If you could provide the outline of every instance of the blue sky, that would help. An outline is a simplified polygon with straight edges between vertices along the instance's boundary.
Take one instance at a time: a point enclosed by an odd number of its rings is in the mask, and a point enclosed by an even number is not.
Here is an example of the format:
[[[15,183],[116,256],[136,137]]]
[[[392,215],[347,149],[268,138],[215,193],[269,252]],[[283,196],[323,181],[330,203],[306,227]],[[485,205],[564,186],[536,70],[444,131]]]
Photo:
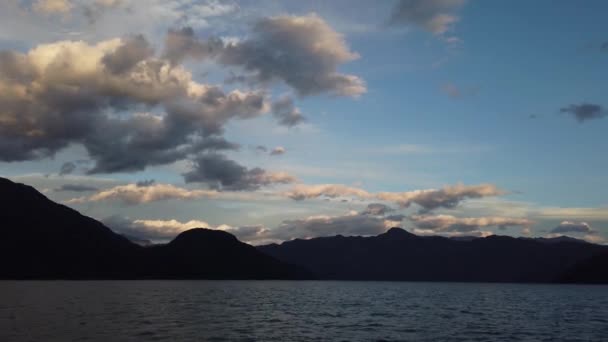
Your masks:
[[[130,0],[54,0],[24,1],[10,0],[0,5],[0,48],[6,55],[25,56],[81,41],[77,49],[98,49],[100,56],[114,52],[94,44],[119,38],[115,46],[141,47],[128,38],[139,35],[153,53],[143,52],[134,65],[116,75],[128,85],[134,68],[155,60],[186,73],[199,86],[212,85],[226,93],[264,94],[263,106],[235,113],[204,114],[215,109],[201,107],[193,114],[218,123],[219,134],[196,130],[194,121],[175,134],[200,134],[224,139],[240,148],[213,150],[198,149],[179,157],[152,162],[127,143],[135,133],[149,138],[161,133],[126,122],[139,113],[149,113],[145,120],[172,117],[171,104],[192,101],[198,106],[201,98],[161,95],[151,106],[146,97],[129,90],[119,96],[128,106],[113,105],[121,89],[109,90],[89,84],[92,76],[54,77],[52,63],[38,79],[16,80],[9,59],[0,60],[0,85],[25,87],[34,96],[19,98],[19,107],[9,98],[0,98],[0,143],[14,142],[21,150],[0,149],[0,175],[35,186],[51,198],[101,220],[115,230],[162,241],[189,227],[204,226],[231,231],[246,242],[261,243],[315,235],[377,233],[394,224],[420,234],[550,236],[560,233],[602,243],[608,235],[607,139],[608,24],[603,18],[608,9],[605,1],[469,1],[457,0],[358,2],[205,1],[183,0],[141,2]],[[107,105],[65,113],[68,96],[58,105],[34,87],[50,80],[79,88],[70,96],[93,96]],[[84,124],[90,132],[70,134],[83,118],[96,122],[121,116],[124,121],[112,121],[116,141],[126,141],[124,146],[101,142],[104,127]],[[143,158],[145,166],[133,169],[123,161],[120,168],[91,173],[106,158],[132,154],[132,159]],[[298,112],[306,119],[282,125],[275,105],[281,99],[291,100],[290,113]],[[169,63],[170,38],[187,39],[189,47],[179,46],[180,59]],[[81,56],[54,57],[72,69],[90,56],[81,51]],[[94,71],[101,80],[109,74],[109,65],[100,57]],[[222,42],[218,52],[195,52],[214,39]],[[155,154],[181,138],[173,135],[156,144]],[[292,64],[281,70],[278,61],[266,61],[282,53]],[[88,185],[96,190],[58,191],[65,185]],[[387,212],[370,214],[368,204],[385,204]],[[209,155],[232,163],[207,164]],[[143,180],[155,180],[146,190],[134,184]],[[34,66],[44,57],[22,57]],[[64,121],[65,132],[60,135],[54,122]],[[401,195],[400,200],[382,196],[381,192]],[[59,172],[64,164],[76,166],[69,172]],[[293,200],[294,188],[307,196]],[[226,82],[237,74],[246,82]],[[275,147],[282,147],[285,153],[270,154]],[[188,181],[187,173],[196,174],[198,181]],[[15,126],[16,116],[29,123]],[[214,195],[203,195],[196,190],[216,191]],[[334,83],[335,75],[351,78]],[[28,106],[42,110],[19,112]],[[239,187],[229,182],[237,176]],[[53,151],[39,155],[46,147]]]

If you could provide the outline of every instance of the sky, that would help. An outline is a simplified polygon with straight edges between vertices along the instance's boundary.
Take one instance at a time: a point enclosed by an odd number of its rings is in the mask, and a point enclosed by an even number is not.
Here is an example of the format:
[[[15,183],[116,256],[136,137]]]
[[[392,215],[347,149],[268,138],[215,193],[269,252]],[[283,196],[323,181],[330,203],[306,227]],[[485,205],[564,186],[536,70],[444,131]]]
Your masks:
[[[608,242],[607,168],[608,88],[608,3],[604,1],[391,0],[381,1],[38,0],[4,0],[0,5],[0,176],[34,186],[46,196],[101,221],[118,233],[164,243],[185,230],[197,227],[227,230],[246,243],[261,244],[330,235],[377,235],[396,225],[418,235],[552,237],[566,235],[596,243]]]

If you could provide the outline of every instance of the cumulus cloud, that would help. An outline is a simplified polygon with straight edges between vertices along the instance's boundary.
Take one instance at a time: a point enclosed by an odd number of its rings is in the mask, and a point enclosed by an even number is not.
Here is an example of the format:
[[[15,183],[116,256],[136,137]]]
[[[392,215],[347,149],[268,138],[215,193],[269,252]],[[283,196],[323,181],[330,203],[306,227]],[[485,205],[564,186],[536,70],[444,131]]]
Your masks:
[[[184,174],[185,181],[189,183],[194,182],[201,182],[209,184],[213,189],[230,190],[254,190],[266,185],[277,184],[286,184],[295,182],[296,178],[284,172],[269,172],[260,168],[255,168],[249,169],[219,154],[203,154],[196,157],[193,161],[193,166],[192,170]]]
[[[64,14],[69,12],[72,8],[72,4],[70,0],[38,0],[33,3],[32,7],[35,11],[47,14]]]
[[[285,15],[260,19],[253,25],[251,35],[242,40],[226,43],[217,37],[206,40],[200,40],[195,37],[192,29],[172,30],[167,39],[167,51],[165,55],[174,62],[187,58],[214,58],[222,65],[241,68],[249,74],[244,77],[248,82],[265,84],[282,81],[302,96],[326,93],[343,96],[358,96],[366,92],[364,81],[356,76],[338,72],[338,67],[342,64],[357,59],[359,55],[351,51],[341,34],[337,32],[315,13],[303,16],[293,16]],[[295,111],[291,116],[296,117]]]
[[[593,230],[589,224],[585,222],[562,221],[559,225],[551,230],[551,233],[581,233],[592,234],[597,231]]]
[[[181,29],[170,29],[165,40],[165,46],[164,57],[168,59],[173,63],[176,64],[187,58],[201,59],[208,58],[213,58],[220,54],[224,49],[224,42],[218,38],[211,38],[206,41],[199,40],[195,35],[194,30],[190,27],[186,27]]]
[[[151,166],[172,164],[178,161],[193,160],[195,168],[186,174],[189,181],[208,179],[212,186],[226,188],[256,189],[261,185],[293,182],[290,175],[271,173],[261,169],[242,169],[241,165],[220,160],[205,169],[211,168],[219,163],[229,167],[227,180],[217,176],[202,175],[200,162],[227,150],[237,150],[239,146],[224,139],[224,127],[229,121],[251,119],[272,111],[281,125],[293,126],[303,121],[302,115],[289,96],[273,102],[262,84],[282,82],[292,87],[300,96],[324,93],[355,96],[365,91],[364,82],[355,76],[342,74],[337,71],[338,66],[358,57],[348,47],[342,36],[315,14],[304,16],[283,16],[261,19],[254,26],[251,34],[242,39],[224,40],[218,38],[196,39],[193,29],[169,30],[163,52],[158,55],[143,35],[136,35],[90,43],[83,41],[63,41],[35,46],[26,52],[0,51],[0,135],[0,161],[11,162],[46,158],[71,145],[83,146],[92,162],[87,174],[141,171]],[[185,57],[216,60],[221,66],[240,68],[255,80],[255,89],[224,91],[220,86],[197,82],[181,63]],[[113,7],[123,2],[103,0],[94,6]],[[224,11],[219,5],[199,9],[204,12]]]
[[[437,35],[441,35],[449,31],[452,25],[459,21],[459,17],[455,13],[465,4],[465,0],[400,0],[394,8],[391,14],[390,23],[394,25],[405,25],[418,27]]]
[[[306,120],[299,109],[295,105],[292,98],[288,96],[284,96],[276,101],[272,104],[272,108],[273,116],[277,119],[279,124],[284,126],[291,127],[298,125]]]
[[[455,232],[468,233],[478,231],[482,228],[487,227],[493,227],[504,228],[517,226],[520,227],[529,227],[533,222],[524,218],[492,217],[469,217],[463,218],[450,215],[435,215],[431,216],[425,215],[413,215],[407,218],[415,224],[418,229],[427,230],[431,230],[434,232]]]
[[[139,62],[149,58],[154,55],[154,51],[146,39],[141,35],[125,38],[120,46],[116,48],[113,52],[105,54],[101,61],[110,72],[119,74],[127,71],[134,67]]]
[[[151,184],[146,186],[142,186],[137,184],[127,184],[118,186],[108,189],[102,190],[90,196],[72,199],[66,202],[68,204],[73,204],[89,202],[110,201],[119,201],[125,204],[132,205],[157,201],[175,199],[179,199],[183,200],[188,199],[209,198],[217,195],[217,191],[213,190],[201,190],[199,189],[193,190],[182,188],[169,184]]]
[[[582,123],[587,120],[596,119],[602,118],[608,115],[607,110],[598,104],[583,103],[581,104],[572,104],[568,106],[561,108],[559,112],[564,113],[571,115],[580,123]]]
[[[103,41],[93,45],[80,41],[66,41],[41,45],[24,54],[12,51],[0,52],[0,120],[0,161],[16,161],[38,159],[50,156],[71,144],[82,144],[95,163],[88,173],[129,172],[143,170],[148,166],[168,164],[201,152],[237,149],[238,145],[228,142],[221,136],[225,123],[233,119],[250,119],[269,111],[270,106],[264,92],[235,90],[226,92],[216,86],[196,83],[187,69],[150,55],[150,47],[141,36]],[[157,108],[165,113],[132,113],[136,108]]]
[[[285,148],[281,146],[276,146],[278,147],[273,148],[271,152],[270,150],[270,155],[274,156],[279,155],[285,154],[286,153],[286,149]]]
[[[261,82],[268,82],[280,80],[293,88],[301,95],[312,95],[326,92],[346,96],[358,96],[366,91],[364,83],[358,76],[342,74],[337,71],[338,65],[357,59],[358,55],[350,50],[341,34],[335,31],[321,18],[315,14],[310,14],[305,16],[280,16],[262,19],[255,24],[250,38],[236,44],[229,44],[221,58],[221,62],[227,65],[241,66],[247,71],[253,73],[255,78]]]
[[[64,184],[59,187],[54,189],[55,192],[84,192],[97,191],[100,190],[96,187],[87,185],[77,184]]]

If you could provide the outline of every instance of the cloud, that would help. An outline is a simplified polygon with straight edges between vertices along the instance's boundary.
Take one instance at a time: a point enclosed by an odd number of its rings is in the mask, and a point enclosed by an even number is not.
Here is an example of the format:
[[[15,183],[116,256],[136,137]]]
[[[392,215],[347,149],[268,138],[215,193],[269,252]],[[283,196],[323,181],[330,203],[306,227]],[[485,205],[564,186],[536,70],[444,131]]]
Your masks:
[[[394,8],[391,14],[390,23],[393,25],[403,25],[419,27],[436,35],[442,35],[449,31],[452,25],[459,21],[459,17],[454,13],[458,10],[465,4],[465,0],[400,0]]]
[[[371,198],[372,194],[364,190],[339,184],[329,184],[311,185],[297,184],[290,190],[284,193],[285,196],[295,200],[301,200],[313,198],[317,198],[323,196],[331,198],[346,196],[350,196],[362,198]]]
[[[377,235],[385,232],[388,228],[399,226],[403,218],[403,215],[383,216],[387,213],[393,211],[393,209],[385,205],[378,203],[371,203],[362,212],[351,211],[343,215],[332,216],[326,215],[311,216],[301,219],[285,220],[275,228],[269,229],[264,237],[266,240],[281,241],[290,240],[296,238],[308,238],[339,235],[352,236],[366,236]]]
[[[367,208],[362,212],[363,214],[374,215],[380,215],[382,216],[388,213],[393,211],[396,210],[384,204],[380,203],[370,203],[372,204],[368,204]]]
[[[286,149],[285,148],[281,146],[276,146],[269,154],[273,156],[282,155],[286,153]]]
[[[264,92],[235,90],[226,92],[216,86],[193,82],[191,73],[179,65],[149,55],[149,46],[141,36],[103,41],[93,45],[80,41],[65,41],[37,46],[24,54],[12,51],[0,51],[0,107],[4,109],[0,114],[0,161],[32,160],[48,157],[71,144],[82,144],[95,164],[88,173],[129,172],[143,170],[148,166],[168,164],[201,152],[235,149],[239,146],[222,138],[224,124],[233,119],[250,119],[269,111],[270,106]],[[145,113],[134,111],[140,108],[154,108],[155,112]]]
[[[505,194],[504,191],[491,184],[483,184],[468,186],[461,184],[451,186],[447,186],[441,189],[418,190],[398,193],[390,192],[384,192],[378,193],[376,198],[397,203],[404,208],[410,207],[413,203],[421,207],[423,211],[427,211],[439,208],[454,208],[464,200],[470,198],[480,198],[490,196],[496,196]]]
[[[193,166],[192,170],[184,174],[184,178],[187,183],[196,182],[201,182],[209,184],[213,189],[230,190],[255,190],[263,186],[274,184],[286,184],[295,182],[296,178],[286,173],[280,172],[268,172],[260,168],[255,168],[249,169],[219,154],[202,154],[193,159]]]
[[[105,14],[110,10],[118,8],[126,4],[128,0],[96,0],[92,3],[82,3],[82,12],[84,16],[88,21],[90,25],[94,25]],[[124,12],[133,12],[133,6],[124,7],[128,10]]]
[[[72,4],[70,0],[38,0],[32,4],[32,8],[37,12],[48,14],[64,14],[69,12],[72,8]]]
[[[65,175],[70,174],[75,171],[77,167],[75,163],[73,162],[67,162],[63,164],[62,165],[60,169],[59,174],[60,175]]]
[[[176,64],[187,58],[203,59],[208,58],[213,58],[223,52],[224,48],[224,42],[218,38],[211,38],[206,41],[201,41],[195,36],[194,31],[191,27],[187,27],[180,29],[170,29],[165,39],[164,56],[173,63]]]
[[[410,232],[419,236],[441,236],[450,238],[463,237],[471,237],[482,238],[490,236],[495,235],[492,231],[480,230],[465,232],[455,231],[437,232],[433,230],[427,229],[423,229],[415,228],[410,230]]]
[[[198,227],[222,230],[232,233],[245,242],[258,244],[284,241],[296,238],[307,238],[323,236],[344,235],[375,235],[380,234],[392,227],[399,226],[405,215],[399,215],[383,216],[395,210],[381,203],[371,203],[362,212],[352,211],[345,214],[336,216],[322,215],[312,216],[302,219],[283,220],[277,227],[271,229],[261,225],[249,225],[236,227],[224,224],[213,226],[204,221],[194,220],[183,222],[175,220],[138,220],[132,221],[125,218],[115,217],[109,218],[103,221],[113,229],[122,233],[140,238],[154,240],[167,240],[171,239],[183,231]]]
[[[141,187],[145,187],[150,186],[155,184],[155,180],[154,179],[150,179],[148,180],[144,180],[136,182],[136,186]]]
[[[407,218],[415,224],[418,229],[427,230],[431,230],[435,232],[455,232],[468,233],[478,231],[482,228],[487,227],[493,227],[504,228],[516,226],[523,227],[529,227],[533,222],[524,218],[490,217],[461,218],[449,215],[436,215],[432,216],[422,215],[413,215]]]
[[[284,96],[276,101],[272,104],[272,108],[273,116],[277,119],[279,124],[284,126],[291,127],[298,125],[306,120],[298,108],[295,106],[292,98],[288,96]]]
[[[54,189],[55,192],[84,192],[97,191],[100,190],[96,187],[86,185],[76,184],[64,184],[59,187]]]
[[[294,89],[302,96],[328,92],[336,95],[349,96],[358,96],[366,91],[365,84],[358,76],[342,74],[337,71],[339,65],[357,59],[358,55],[350,50],[341,34],[335,31],[321,18],[315,14],[310,14],[305,16],[280,16],[262,19],[254,25],[251,37],[239,43],[228,45],[221,57],[221,63],[228,65],[241,66],[247,71],[253,73],[255,79],[261,82],[270,82],[276,80],[281,80]]]
[[[101,221],[116,232],[122,234],[150,240],[157,242],[167,242],[182,232],[191,229],[198,228],[202,228],[222,230],[230,233],[236,236],[239,240],[247,242],[254,242],[265,238],[268,233],[267,228],[261,225],[255,225],[236,227],[224,224],[215,226],[204,221],[196,220],[192,220],[183,222],[174,219],[166,220],[142,220],[144,219],[133,220],[124,217],[112,216]]]
[[[239,146],[223,138],[225,125],[232,120],[247,120],[272,112],[281,125],[292,126],[303,121],[302,115],[290,97],[283,97],[273,102],[265,85],[280,82],[290,85],[298,95],[327,94],[357,96],[365,91],[364,82],[355,76],[337,72],[339,66],[358,57],[346,44],[342,36],[315,14],[303,16],[283,16],[261,19],[253,27],[253,32],[242,39],[195,39],[193,29],[169,30],[163,50],[159,55],[143,35],[134,35],[91,43],[87,41],[62,41],[34,46],[27,52],[0,51],[0,134],[0,161],[9,162],[35,160],[51,157],[69,146],[83,146],[91,161],[87,174],[143,171],[149,167],[190,160],[198,167],[197,160],[229,150],[237,150]],[[226,68],[240,68],[255,81],[255,88],[225,90],[219,86],[197,82],[181,62],[186,58],[212,59]],[[285,183],[294,179],[255,168],[245,172],[243,188],[256,189],[258,184]],[[203,7],[188,3],[208,16],[228,9],[218,3],[208,3]],[[191,179],[208,179],[215,185],[231,188],[230,180],[197,176],[194,171],[187,173]],[[101,1],[91,6],[116,7],[119,1]],[[235,162],[223,164],[231,167],[240,165]]]
[[[583,103],[578,105],[572,104],[566,107],[561,108],[560,112],[572,115],[580,124],[587,120],[596,119],[602,118],[608,115],[606,109],[599,105],[587,103]]]
[[[154,55],[154,51],[145,38],[141,35],[125,38],[120,46],[116,48],[113,52],[105,54],[101,61],[110,72],[118,74],[123,73],[133,68],[138,63],[151,57]]]
[[[592,234],[596,233],[587,222],[582,222],[562,221],[559,225],[551,230],[551,233],[581,233]]]
[[[178,199],[184,200],[189,199],[208,198],[217,196],[217,191],[213,190],[199,190],[201,189],[192,190],[178,187],[168,184],[151,184],[146,186],[142,186],[137,184],[127,184],[118,186],[108,189],[102,190],[90,196],[77,198],[66,201],[67,204],[73,204],[90,202],[109,201],[119,201],[125,204],[131,205],[154,202],[163,200]]]
[[[356,59],[360,56],[350,50],[341,34],[337,32],[315,13],[303,16],[293,16],[285,15],[260,19],[253,25],[251,34],[245,39],[233,42],[225,43],[219,38],[211,38],[205,41],[195,38],[191,28],[170,31],[167,39],[165,56],[175,62],[188,58],[214,58],[222,65],[241,68],[249,75],[242,77],[251,83],[269,84],[280,81],[291,87],[301,96],[329,93],[335,95],[356,97],[366,92],[365,82],[357,76],[339,73],[337,68],[342,64]]]
[[[213,228],[206,222],[195,220],[186,222],[182,222],[175,220],[131,220],[127,218],[115,216],[102,219],[102,223],[109,227],[117,233],[158,242],[165,242],[172,239],[183,231],[194,228]]]
[[[331,198],[347,196],[356,197],[362,199],[375,199],[397,203],[401,208],[407,208],[414,204],[420,206],[422,211],[428,211],[439,208],[454,208],[463,201],[470,198],[481,198],[491,196],[498,196],[507,193],[491,184],[483,184],[467,186],[462,184],[447,186],[441,189],[432,189],[418,190],[403,192],[387,192],[371,193],[363,189],[337,184],[330,184],[312,185],[298,184],[288,191],[284,192],[285,196],[295,200],[301,200],[325,196]]]

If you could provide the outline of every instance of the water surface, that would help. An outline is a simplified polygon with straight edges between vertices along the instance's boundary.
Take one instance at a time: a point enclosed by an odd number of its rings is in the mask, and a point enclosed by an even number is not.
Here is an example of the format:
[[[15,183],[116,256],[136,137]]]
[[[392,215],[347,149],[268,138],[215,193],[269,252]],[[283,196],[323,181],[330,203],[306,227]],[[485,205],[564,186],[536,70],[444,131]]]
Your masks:
[[[608,286],[433,283],[386,282],[274,281],[37,281],[20,282],[0,281],[0,341],[128,341],[142,340],[175,341],[181,340],[226,341],[422,341],[608,341]]]

